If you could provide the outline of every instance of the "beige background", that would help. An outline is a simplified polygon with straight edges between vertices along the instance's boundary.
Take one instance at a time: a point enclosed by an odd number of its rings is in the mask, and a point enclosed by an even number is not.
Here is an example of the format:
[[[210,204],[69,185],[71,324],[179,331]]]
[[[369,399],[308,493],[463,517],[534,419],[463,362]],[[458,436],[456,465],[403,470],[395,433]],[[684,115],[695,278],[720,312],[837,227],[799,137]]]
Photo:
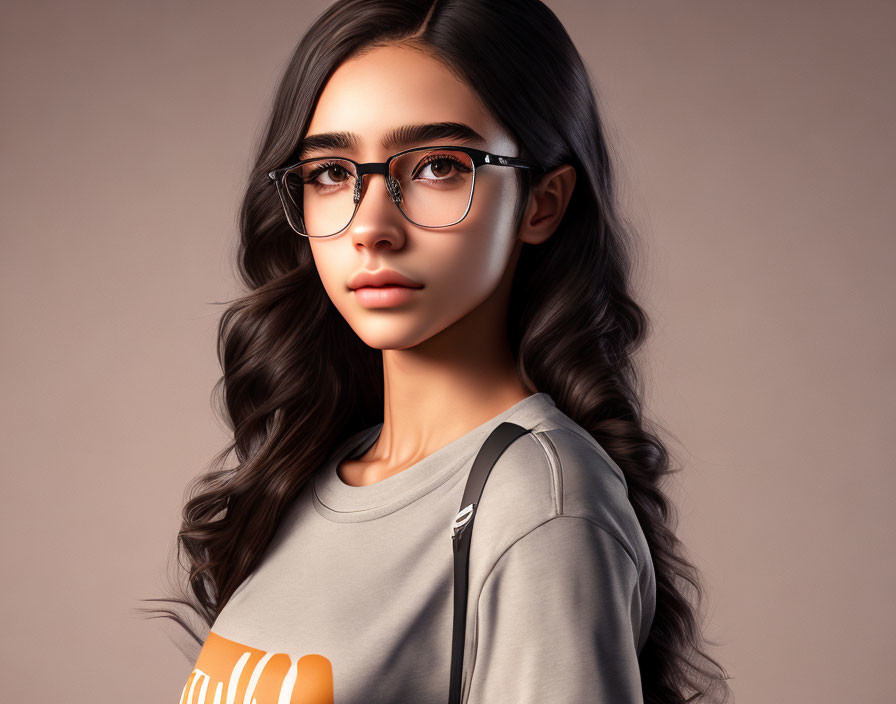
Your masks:
[[[647,350],[651,413],[679,438],[670,448],[685,468],[671,488],[681,510],[680,534],[705,576],[708,636],[723,645],[710,651],[728,668],[738,702],[886,702],[893,696],[894,571],[894,449],[891,442],[896,408],[894,103],[896,6],[890,2],[580,2],[549,0],[591,66],[620,161],[626,208],[645,240],[640,287],[656,328]],[[158,595],[176,533],[185,486],[226,440],[209,404],[218,369],[214,348],[219,302],[236,293],[232,262],[236,212],[247,166],[276,78],[300,35],[325,2],[30,2],[2,5],[2,270],[2,538],[3,587],[0,668],[5,702],[176,702],[191,667],[158,623],[128,615],[140,598]]]

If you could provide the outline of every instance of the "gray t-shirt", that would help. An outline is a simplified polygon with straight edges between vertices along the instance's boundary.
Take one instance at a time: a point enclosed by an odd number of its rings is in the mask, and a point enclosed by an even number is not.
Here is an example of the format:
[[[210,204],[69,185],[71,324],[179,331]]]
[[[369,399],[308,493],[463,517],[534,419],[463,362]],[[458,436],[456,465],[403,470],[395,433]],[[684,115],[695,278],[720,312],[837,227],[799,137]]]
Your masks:
[[[559,409],[545,391],[530,396],[403,471],[366,487],[345,484],[335,470],[344,458],[362,456],[378,438],[382,423],[357,433],[337,448],[287,513],[258,567],[238,588],[215,621],[182,693],[181,704],[287,704],[445,704],[448,700],[453,609],[453,560],[451,530],[474,458],[489,433],[503,421],[516,423],[531,431],[513,442],[495,464],[485,485],[472,531],[462,697],[465,704],[581,704],[585,702],[642,703],[638,656],[654,617],[656,584],[649,549],[628,498],[623,473],[597,442]]]

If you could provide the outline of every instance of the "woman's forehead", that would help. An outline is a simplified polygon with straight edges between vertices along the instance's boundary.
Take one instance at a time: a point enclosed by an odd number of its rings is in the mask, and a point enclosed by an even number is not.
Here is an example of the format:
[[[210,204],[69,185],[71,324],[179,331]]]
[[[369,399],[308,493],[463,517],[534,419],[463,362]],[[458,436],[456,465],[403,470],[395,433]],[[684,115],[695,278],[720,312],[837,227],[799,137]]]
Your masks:
[[[323,133],[350,133],[357,136],[360,148],[382,152],[384,143],[404,126],[449,123],[467,126],[473,134],[481,136],[485,143],[474,144],[472,140],[458,142],[485,149],[495,149],[506,145],[506,133],[484,106],[474,91],[441,62],[418,50],[395,46],[377,48],[341,64],[332,75],[320,95],[307,131],[308,136]]]

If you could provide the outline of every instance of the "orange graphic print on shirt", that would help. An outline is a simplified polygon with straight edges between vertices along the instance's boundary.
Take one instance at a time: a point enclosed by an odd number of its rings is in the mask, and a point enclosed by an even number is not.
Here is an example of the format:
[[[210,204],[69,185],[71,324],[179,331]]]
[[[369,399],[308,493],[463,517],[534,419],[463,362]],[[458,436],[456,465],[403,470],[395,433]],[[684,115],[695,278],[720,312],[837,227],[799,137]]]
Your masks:
[[[331,661],[318,654],[308,654],[294,661],[286,653],[270,653],[250,647],[210,632],[181,694],[180,704],[333,704],[333,677]]]

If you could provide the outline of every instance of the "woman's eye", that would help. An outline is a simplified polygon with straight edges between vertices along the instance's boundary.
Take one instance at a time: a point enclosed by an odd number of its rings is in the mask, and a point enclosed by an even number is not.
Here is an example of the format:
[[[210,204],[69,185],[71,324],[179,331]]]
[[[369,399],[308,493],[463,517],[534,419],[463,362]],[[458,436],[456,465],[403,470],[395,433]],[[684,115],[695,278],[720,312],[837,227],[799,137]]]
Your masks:
[[[455,159],[451,157],[439,157],[430,160],[422,164],[415,173],[415,177],[422,175],[423,178],[431,178],[434,180],[442,180],[452,175],[452,170],[458,170],[459,162]]]
[[[308,180],[313,183],[321,185],[337,185],[345,182],[348,176],[348,172],[340,165],[332,164],[334,165],[326,165],[318,167],[310,176]],[[325,174],[329,180],[320,180]]]

